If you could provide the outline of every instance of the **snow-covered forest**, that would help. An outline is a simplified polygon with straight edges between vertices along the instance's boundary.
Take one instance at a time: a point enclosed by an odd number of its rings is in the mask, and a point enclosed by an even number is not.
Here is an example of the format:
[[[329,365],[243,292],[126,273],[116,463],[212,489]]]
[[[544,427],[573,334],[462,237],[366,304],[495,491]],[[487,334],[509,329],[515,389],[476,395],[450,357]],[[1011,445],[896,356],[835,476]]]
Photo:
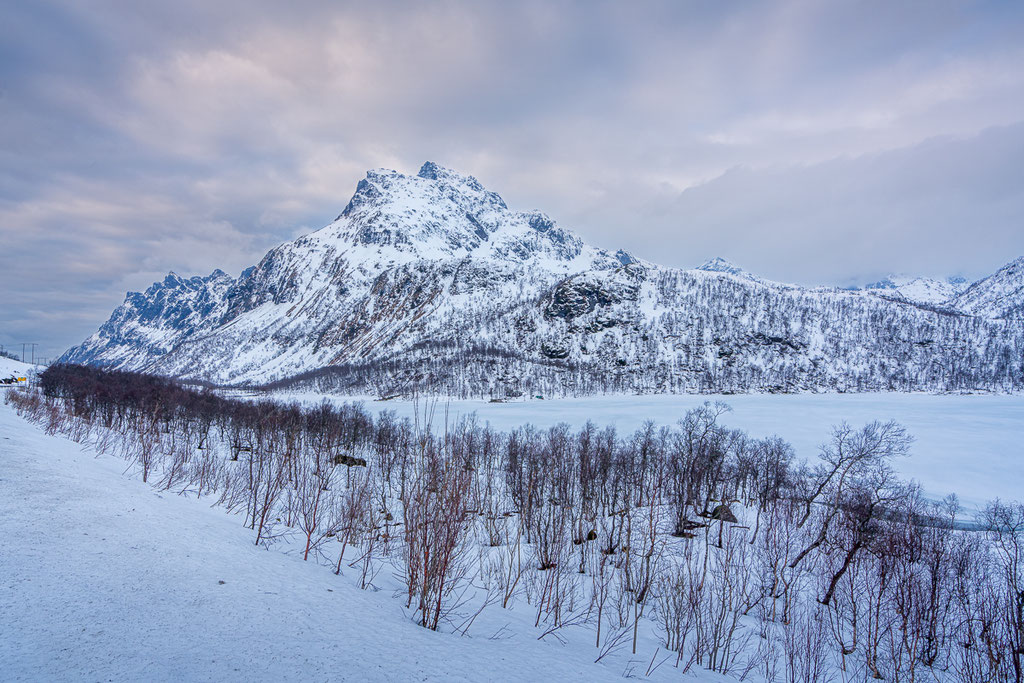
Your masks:
[[[1024,504],[993,501],[972,525],[958,524],[956,500],[930,501],[893,473],[891,462],[906,455],[912,437],[896,422],[835,426],[831,439],[813,461],[798,460],[788,444],[777,438],[759,439],[721,425],[722,405],[708,404],[689,412],[673,428],[644,427],[628,435],[594,423],[574,431],[564,425],[499,432],[466,419],[450,424],[428,408],[417,421],[372,415],[354,404],[313,408],[230,400],[158,377],[55,365],[39,376],[39,389],[8,391],[6,401],[46,431],[124,458],[141,479],[159,490],[202,499],[237,515],[256,546],[285,547],[368,590],[388,586],[410,620],[450,637],[495,637],[478,627],[503,610],[527,621],[539,641],[565,642],[564,656],[591,662],[627,661],[634,676],[686,671],[751,680],[790,681],[867,680],[1020,681],[1024,669]]]

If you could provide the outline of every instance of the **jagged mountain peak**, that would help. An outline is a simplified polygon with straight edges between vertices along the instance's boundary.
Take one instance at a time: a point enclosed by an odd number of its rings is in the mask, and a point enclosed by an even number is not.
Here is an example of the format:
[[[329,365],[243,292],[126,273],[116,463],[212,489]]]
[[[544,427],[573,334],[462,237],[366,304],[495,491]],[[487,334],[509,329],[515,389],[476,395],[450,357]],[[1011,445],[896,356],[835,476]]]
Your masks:
[[[572,269],[619,267],[621,259],[605,251],[589,247],[572,231],[562,228],[548,215],[540,211],[512,211],[497,193],[488,190],[475,178],[427,161],[415,176],[388,169],[371,170],[358,184],[352,199],[333,223],[317,233],[316,237],[372,250],[367,257],[376,260],[375,252],[386,262],[407,262],[418,259],[464,258],[468,257],[520,262],[546,260],[550,263],[576,262]]]
[[[480,205],[507,208],[505,202],[497,193],[488,191],[474,176],[465,175],[428,161],[420,169],[416,175],[409,175],[390,169],[379,169],[368,171],[365,178],[359,181],[353,197],[338,218],[346,217],[365,207],[377,207],[390,203],[408,204],[408,203],[437,201],[444,198],[465,206]]]
[[[749,273],[729,260],[719,256],[716,256],[696,268],[696,270],[711,272],[723,273],[740,276],[752,277]]]
[[[477,192],[485,192],[484,188],[474,176],[462,174],[452,169],[441,166],[431,161],[426,161],[421,167],[417,173],[417,177],[428,180],[443,182],[455,185],[463,185]]]
[[[170,287],[178,286],[185,281],[173,270],[168,272],[164,279],[163,285]]]
[[[219,268],[212,271],[207,277],[199,276],[183,277],[173,270],[169,271],[163,280],[155,283],[148,288],[146,294],[148,296],[163,290],[197,290],[211,283],[233,279]]]

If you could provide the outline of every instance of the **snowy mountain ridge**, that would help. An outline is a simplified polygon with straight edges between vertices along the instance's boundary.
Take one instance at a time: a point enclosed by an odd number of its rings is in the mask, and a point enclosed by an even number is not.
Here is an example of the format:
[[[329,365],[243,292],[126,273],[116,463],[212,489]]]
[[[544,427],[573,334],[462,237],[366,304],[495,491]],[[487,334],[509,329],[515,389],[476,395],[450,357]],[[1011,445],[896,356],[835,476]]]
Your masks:
[[[875,292],[882,296],[891,295],[902,297],[908,301],[937,305],[951,302],[955,297],[966,289],[971,284],[961,277],[950,277],[942,280],[934,278],[892,275],[882,280],[866,285],[865,290]]]
[[[1013,314],[1024,300],[1021,259],[961,292],[958,284],[913,280],[857,291],[804,288],[761,280],[719,257],[691,271],[668,268],[589,245],[543,213],[514,211],[472,177],[426,162],[415,176],[387,170],[369,171],[340,215],[324,228],[277,247],[235,279],[220,271],[188,279],[172,274],[143,293],[131,293],[96,334],[64,354],[61,360],[234,384],[300,381],[328,389],[388,394],[423,391],[463,395],[594,393],[599,391],[1016,390],[1024,387],[1024,330]]]

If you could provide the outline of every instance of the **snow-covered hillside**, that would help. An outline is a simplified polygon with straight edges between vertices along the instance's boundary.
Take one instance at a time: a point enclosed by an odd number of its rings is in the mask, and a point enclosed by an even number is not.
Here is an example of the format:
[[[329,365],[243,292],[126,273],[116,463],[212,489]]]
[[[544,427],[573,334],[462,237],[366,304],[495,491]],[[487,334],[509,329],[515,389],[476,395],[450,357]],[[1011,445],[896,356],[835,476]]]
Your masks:
[[[808,289],[761,280],[719,258],[693,270],[672,269],[637,260],[625,252],[593,248],[540,212],[517,212],[474,179],[427,162],[414,177],[391,171],[370,171],[338,218],[325,228],[271,250],[260,263],[233,279],[218,271],[205,278],[184,279],[173,274],[143,294],[131,293],[98,332],[60,360],[236,384],[298,381],[331,390],[405,394],[424,392],[482,396],[581,394],[603,392],[828,391],[1012,391],[1024,388],[1024,326],[1003,313],[1024,277],[1010,266],[953,298],[960,285],[917,280],[864,290]]]
[[[960,309],[976,315],[998,318],[1015,319],[1020,325],[1024,319],[1024,255],[1002,268],[992,275],[973,284],[959,295],[952,303]]]
[[[575,634],[565,647],[552,638],[539,641],[528,611],[493,610],[465,636],[424,630],[407,617],[393,591],[394,577],[382,572],[378,590],[359,590],[354,576],[335,576],[328,567],[306,562],[285,543],[268,550],[256,546],[239,518],[194,497],[159,492],[125,472],[125,463],[59,437],[47,436],[0,401],[0,557],[0,678],[6,681],[80,680],[188,681],[321,680],[370,681],[403,680],[621,680],[624,667],[644,669],[647,662],[630,664],[627,656],[614,656],[596,665],[589,631]],[[702,671],[692,681],[723,681],[727,678]],[[667,666],[654,680],[675,679],[679,671]],[[654,652],[653,634],[645,645]]]
[[[26,377],[35,373],[40,367],[2,356],[0,356],[0,381],[11,378]]]

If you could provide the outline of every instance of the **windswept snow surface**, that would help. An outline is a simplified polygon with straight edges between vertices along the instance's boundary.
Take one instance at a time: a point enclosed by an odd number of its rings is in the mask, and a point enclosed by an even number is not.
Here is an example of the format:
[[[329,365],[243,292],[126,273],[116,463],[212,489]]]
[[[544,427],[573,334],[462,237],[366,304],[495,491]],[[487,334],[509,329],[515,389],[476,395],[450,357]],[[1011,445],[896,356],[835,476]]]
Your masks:
[[[430,631],[411,623],[394,592],[398,582],[386,567],[376,578],[382,589],[359,591],[352,576],[335,576],[329,568],[309,562],[280,543],[269,550],[255,547],[240,518],[210,506],[211,501],[159,492],[126,471],[124,461],[93,452],[63,438],[47,436],[0,401],[0,678],[4,681],[92,681],[417,680],[530,681],[621,680],[625,669],[645,671],[647,659],[621,654],[597,663],[590,630],[568,631],[566,646],[551,638],[540,641],[527,610],[504,610],[494,605],[485,610],[467,637]],[[666,664],[652,680],[678,679],[679,671]],[[640,652],[649,659],[659,643],[648,635]],[[700,671],[690,681],[725,681],[724,677]]]
[[[902,475],[920,482],[929,497],[940,498],[955,492],[967,511],[976,511],[993,499],[1020,500],[1024,484],[1024,395],[945,395],[880,393],[874,394],[694,395],[601,396],[567,399],[518,401],[499,403],[476,401],[377,401],[365,398],[366,407],[376,412],[393,409],[399,416],[422,417],[429,406],[433,411],[433,424],[443,426],[447,409],[449,422],[475,412],[480,423],[487,423],[504,431],[528,423],[544,428],[563,421],[577,428],[590,419],[598,425],[614,424],[620,432],[632,432],[648,419],[670,426],[691,409],[707,401],[722,401],[734,409],[721,419],[727,426],[744,429],[755,438],[778,435],[792,444],[799,458],[813,459],[830,435],[831,427],[845,421],[856,427],[874,420],[897,420],[916,438],[910,456],[894,463]],[[325,398],[315,394],[274,394],[275,400],[313,404]],[[331,398],[339,402],[356,400],[349,398]]]

